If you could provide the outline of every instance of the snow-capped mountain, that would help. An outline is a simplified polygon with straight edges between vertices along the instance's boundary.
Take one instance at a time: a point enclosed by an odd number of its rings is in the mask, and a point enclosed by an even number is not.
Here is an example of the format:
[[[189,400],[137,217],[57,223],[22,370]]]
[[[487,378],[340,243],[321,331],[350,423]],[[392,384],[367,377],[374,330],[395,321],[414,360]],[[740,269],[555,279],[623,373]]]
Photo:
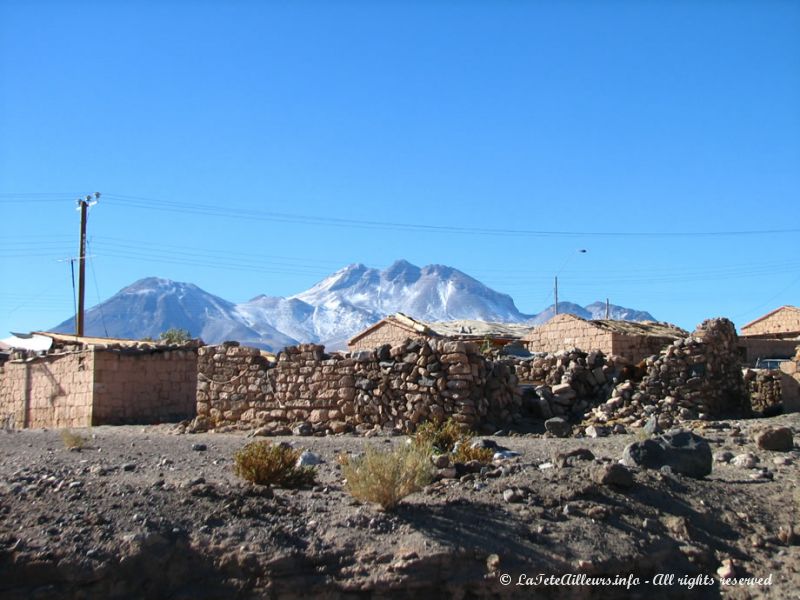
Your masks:
[[[279,347],[296,343],[294,339],[268,326],[264,326],[258,331],[250,328],[238,316],[233,303],[208,293],[193,284],[152,277],[142,279],[123,289],[106,301],[86,311],[84,327],[85,335],[94,336],[136,339],[148,337],[156,338],[167,329],[178,328],[188,330],[192,335],[210,342],[237,340],[245,344],[268,348]],[[52,330],[58,332],[71,332],[75,331],[74,318],[70,318]]]
[[[443,321],[463,319],[536,324],[547,321],[554,313],[553,306],[536,315],[521,314],[510,296],[496,292],[463,272],[443,265],[429,265],[421,268],[401,259],[383,271],[359,264],[350,265],[334,273],[304,292],[286,298],[261,295],[238,305],[206,292],[194,285],[156,278],[145,278],[125,288],[103,303],[87,311],[85,329],[87,335],[140,339],[144,337],[155,337],[169,328],[182,328],[211,344],[233,339],[248,345],[274,350],[300,342],[323,343],[330,349],[343,349],[350,337],[389,314],[401,312],[423,321]],[[604,318],[605,303],[597,302],[586,307],[560,301],[559,312],[569,312],[585,318]],[[611,317],[632,320],[653,320],[649,313],[612,305]],[[69,319],[57,327],[54,331],[74,331],[73,319]]]
[[[560,314],[567,313],[575,315],[588,320],[593,319],[606,319],[606,303],[598,301],[583,307],[570,302],[558,302],[558,311]],[[648,312],[623,307],[611,304],[609,304],[608,318],[615,320],[638,321],[655,321],[654,317]],[[533,325],[537,325],[545,323],[551,319],[555,314],[554,306],[552,305],[526,321]]]

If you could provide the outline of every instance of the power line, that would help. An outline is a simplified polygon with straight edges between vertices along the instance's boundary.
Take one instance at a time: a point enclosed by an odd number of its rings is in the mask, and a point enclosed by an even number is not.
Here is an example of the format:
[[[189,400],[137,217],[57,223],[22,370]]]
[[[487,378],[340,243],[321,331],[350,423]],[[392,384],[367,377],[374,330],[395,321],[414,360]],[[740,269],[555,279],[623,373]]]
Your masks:
[[[107,199],[114,200],[114,204],[127,207],[176,213],[239,219],[338,227],[474,235],[529,237],[620,237],[624,238],[647,237],[705,237],[778,235],[800,233],[800,228],[714,231],[592,231],[536,230],[440,225],[341,218],[258,210],[239,207],[232,211],[228,206],[209,205],[162,200],[123,194],[106,194]],[[39,196],[32,194],[27,197],[27,202],[60,202],[62,197],[50,193]],[[14,194],[4,197],[0,195],[0,203],[16,203],[24,195]]]

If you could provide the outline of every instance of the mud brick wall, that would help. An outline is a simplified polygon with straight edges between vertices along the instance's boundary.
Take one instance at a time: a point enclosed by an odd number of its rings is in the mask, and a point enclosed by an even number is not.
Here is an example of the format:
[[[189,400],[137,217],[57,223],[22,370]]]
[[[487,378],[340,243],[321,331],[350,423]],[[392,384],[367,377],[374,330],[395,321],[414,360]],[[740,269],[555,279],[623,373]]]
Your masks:
[[[38,357],[24,357],[8,361],[0,370],[0,425],[11,428],[70,427],[85,427],[91,425],[92,413],[93,378],[92,368],[94,356],[91,351]]]
[[[171,422],[194,417],[196,405],[197,369],[197,355],[194,349],[149,352],[121,350],[113,351],[99,351],[94,353],[93,424],[137,424]]]
[[[626,359],[631,363],[636,363],[650,356],[659,354],[663,349],[671,344],[674,340],[673,338],[642,335],[632,335],[617,333],[615,332],[611,334],[611,346],[609,350],[610,354]]]
[[[173,421],[190,418],[195,415],[197,378],[196,349],[134,349],[94,345],[80,350],[61,350],[43,355],[18,353],[0,369],[0,424],[13,428],[38,427],[86,427],[105,424],[142,424]]]
[[[379,347],[383,345],[397,346],[403,343],[406,339],[410,338],[418,337],[419,334],[410,333],[409,329],[400,326],[387,320],[380,323],[380,325],[354,342],[352,345],[348,344],[350,350],[371,350]]]
[[[520,399],[514,370],[486,359],[474,344],[420,338],[392,346],[387,344],[375,349],[327,355],[322,346],[308,344],[286,348],[272,365],[257,350],[230,344],[201,348],[198,359],[198,423],[205,428],[265,428],[272,433],[286,433],[305,423],[315,431],[341,432],[350,430],[363,431],[377,427],[411,431],[424,420],[451,418],[473,428],[508,422],[519,412]]]
[[[744,381],[735,327],[728,319],[718,318],[704,321],[689,338],[676,340],[657,356],[649,357],[646,362],[647,372],[640,382],[625,382],[615,388],[610,399],[592,410],[587,417],[587,423],[617,422],[638,427],[651,415],[657,415],[662,426],[670,426],[678,421],[733,416],[749,416],[751,412],[749,394]]]
[[[630,363],[636,363],[652,355],[657,354],[672,342],[675,338],[613,331],[568,314],[562,314],[554,317],[544,325],[535,328],[522,339],[531,352],[542,353],[554,353],[575,348],[585,351],[598,350],[609,356],[613,355],[626,360]]]
[[[800,308],[791,306],[785,306],[770,315],[760,319],[750,324],[743,326],[741,332],[742,336],[783,337],[787,334],[797,334],[800,330]]]
[[[565,350],[575,348],[586,350],[601,350],[607,354],[611,353],[613,337],[612,333],[592,326],[582,319],[578,319],[567,313],[555,316],[544,325],[535,328],[523,338],[527,347],[531,352],[544,353],[555,353]]]
[[[792,357],[800,346],[800,340],[790,340],[763,338],[739,337],[739,348],[745,363],[749,366],[755,366],[756,361],[760,358],[781,358]]]
[[[782,374],[781,382],[782,386],[781,393],[784,411],[787,412],[800,412],[800,348],[798,348],[796,354],[792,360],[787,361],[780,363],[780,370]]]

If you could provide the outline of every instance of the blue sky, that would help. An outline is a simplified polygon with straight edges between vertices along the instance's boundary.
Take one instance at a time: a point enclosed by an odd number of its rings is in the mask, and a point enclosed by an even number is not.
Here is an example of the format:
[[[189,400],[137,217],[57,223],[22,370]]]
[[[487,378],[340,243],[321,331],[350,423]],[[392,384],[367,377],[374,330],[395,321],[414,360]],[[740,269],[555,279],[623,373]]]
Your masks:
[[[585,304],[606,298],[690,328],[709,316],[728,316],[740,325],[782,304],[800,304],[800,6],[798,2],[623,2],[5,2],[0,2],[0,243],[0,333],[51,327],[74,311],[68,258],[77,255],[77,196],[100,190],[104,197],[90,212],[87,305],[93,305],[137,279],[152,275],[190,282],[232,301],[296,293],[349,262],[385,267],[396,259],[452,265],[513,296],[520,310],[536,313],[552,302],[552,277],[559,272],[560,299]]]

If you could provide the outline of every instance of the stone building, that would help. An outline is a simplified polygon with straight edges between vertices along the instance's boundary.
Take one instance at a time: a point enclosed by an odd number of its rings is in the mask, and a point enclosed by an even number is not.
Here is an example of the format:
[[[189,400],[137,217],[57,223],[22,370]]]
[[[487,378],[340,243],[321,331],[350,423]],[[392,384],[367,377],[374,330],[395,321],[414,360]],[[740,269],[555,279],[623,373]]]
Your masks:
[[[487,342],[496,347],[519,340],[530,330],[529,326],[519,324],[497,323],[472,320],[459,320],[443,322],[425,322],[416,320],[401,313],[396,313],[385,318],[354,336],[348,343],[348,350],[370,350],[385,344],[396,346],[408,339],[414,339],[422,337],[429,339],[441,339],[470,342],[481,344]]]
[[[138,424],[174,421],[194,417],[196,408],[197,364],[197,342],[181,345],[160,345],[129,340],[81,337],[46,332],[34,334],[38,340],[49,340],[46,349],[35,350],[17,346],[10,351],[9,359],[0,368],[0,423],[13,428],[44,427],[83,427],[106,424]]]
[[[560,314],[555,316],[546,323],[533,329],[521,339],[531,352],[556,352],[576,348],[586,351],[601,350],[605,355],[622,357],[633,363],[660,352],[663,348],[678,339],[687,337],[689,332],[670,324],[655,322],[638,322],[607,320],[587,320],[571,314]]]

